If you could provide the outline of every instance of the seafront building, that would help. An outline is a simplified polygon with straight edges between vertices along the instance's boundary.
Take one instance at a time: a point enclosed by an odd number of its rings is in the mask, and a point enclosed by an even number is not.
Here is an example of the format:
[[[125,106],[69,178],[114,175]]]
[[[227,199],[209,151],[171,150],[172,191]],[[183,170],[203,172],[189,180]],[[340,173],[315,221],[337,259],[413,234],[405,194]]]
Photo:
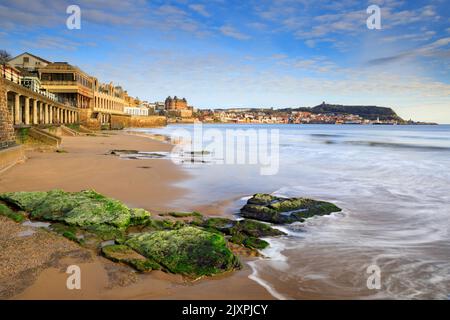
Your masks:
[[[92,129],[121,127],[132,124],[130,117],[148,117],[151,112],[139,99],[129,96],[126,90],[121,87],[112,83],[102,83],[96,78],[86,73],[78,67],[65,62],[52,62],[29,53],[25,52],[11,59],[2,71],[7,78],[64,105],[76,108],[76,121]],[[143,123],[141,118],[139,123]]]
[[[148,116],[149,114],[149,110],[147,107],[143,106],[129,106],[125,107],[125,113],[130,115],[137,116]]]
[[[172,97],[170,96],[166,98],[165,103],[165,109],[169,116],[184,118],[192,118],[193,112],[193,107],[189,106],[188,105],[187,100],[184,98],[181,99],[176,96]]]
[[[61,102],[56,95],[48,91],[40,86],[40,80],[33,74],[27,71],[23,72],[17,68],[7,65],[1,65],[0,70],[2,93],[6,109],[10,112],[7,118],[13,126],[47,124],[53,124],[60,123],[65,124],[70,123],[74,123],[78,121],[78,111],[76,107]]]

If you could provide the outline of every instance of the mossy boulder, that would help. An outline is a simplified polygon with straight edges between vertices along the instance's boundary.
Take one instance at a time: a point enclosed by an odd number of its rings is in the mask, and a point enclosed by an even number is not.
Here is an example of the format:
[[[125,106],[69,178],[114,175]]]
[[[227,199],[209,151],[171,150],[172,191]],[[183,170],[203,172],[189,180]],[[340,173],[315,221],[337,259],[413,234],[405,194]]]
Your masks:
[[[272,228],[270,224],[264,223],[249,219],[244,219],[238,221],[232,228],[231,232],[233,233],[240,232],[244,233],[249,236],[256,237],[269,237],[285,235],[285,233],[277,229]]]
[[[185,224],[183,221],[166,219],[150,219],[146,222],[145,226],[150,229],[154,231],[171,230],[176,230],[181,228],[185,226]]]
[[[132,216],[131,210],[119,201],[104,196],[92,190],[88,190],[79,192],[65,192],[61,190],[53,190],[48,192],[23,192],[5,193],[0,195],[0,199],[6,202],[14,205],[30,213],[31,217],[35,219],[41,219],[51,221],[60,221],[72,225],[83,227],[93,225],[106,224],[121,229],[125,228],[130,224]]]
[[[305,198],[288,198],[278,197],[267,194],[255,194],[240,211],[241,215],[247,218],[279,224],[291,223],[297,221],[303,221],[307,218],[318,215],[327,215],[332,213],[341,211],[341,209],[332,203]]]
[[[237,221],[225,218],[213,217],[214,218],[209,218],[202,221],[194,221],[193,223],[203,227],[207,229],[213,229],[217,230],[226,234],[230,234],[230,232],[231,228],[235,226],[236,222]]]
[[[194,278],[222,273],[233,270],[240,267],[240,262],[227,246],[225,238],[221,235],[205,231],[195,227],[186,226],[177,230],[163,231],[158,231],[150,233],[144,233],[133,236],[124,243],[144,256],[154,261],[170,272],[180,274]]]
[[[0,200],[2,200],[9,204],[27,212],[30,212],[36,208],[47,196],[47,192],[10,192],[6,193],[0,194]]]
[[[148,259],[138,253],[129,247],[125,245],[110,245],[102,248],[102,254],[107,258],[115,262],[124,263],[133,267],[137,270],[143,272],[147,272],[153,270],[158,270],[162,267],[159,264],[150,259]]]
[[[236,244],[239,244],[251,249],[263,249],[269,246],[269,243],[259,237],[280,236],[286,234],[276,229],[272,228],[269,224],[247,219],[237,220],[233,220],[225,218],[209,218],[199,225],[209,231],[216,231],[231,236],[230,241]]]
[[[15,221],[16,222],[22,222],[26,219],[26,215],[24,212],[20,211],[18,212],[14,211],[4,204],[2,203],[0,203],[0,215],[6,216],[7,217]]]
[[[151,216],[150,212],[147,211],[143,209],[130,209],[130,213],[131,215],[130,220],[130,224],[133,225],[139,225],[144,224],[149,220]]]

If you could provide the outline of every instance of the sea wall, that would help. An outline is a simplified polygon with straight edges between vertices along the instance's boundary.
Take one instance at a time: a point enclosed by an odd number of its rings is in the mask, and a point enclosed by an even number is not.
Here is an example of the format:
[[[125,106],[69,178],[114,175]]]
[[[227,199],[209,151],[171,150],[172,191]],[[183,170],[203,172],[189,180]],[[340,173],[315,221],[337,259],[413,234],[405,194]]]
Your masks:
[[[22,162],[26,159],[25,156],[24,149],[22,145],[15,145],[17,146],[9,147],[4,149],[0,149],[0,173],[6,170],[16,164],[20,162]]]
[[[7,102],[7,96],[6,89],[3,83],[4,80],[0,78],[0,173],[6,170],[17,163],[25,160],[24,148],[20,145],[16,145],[15,138],[15,133],[13,125],[12,117],[8,109]]]
[[[111,129],[121,129],[129,127],[155,127],[164,126],[168,123],[166,117],[160,116],[141,116],[119,115],[111,115]]]
[[[81,109],[79,113],[79,122],[85,126],[87,128],[91,130],[100,130],[101,128],[101,122],[99,117],[98,114],[93,114],[91,110],[89,109]]]
[[[12,117],[8,109],[7,102],[6,88],[3,83],[4,79],[0,79],[0,149],[6,147],[10,146],[15,144],[15,138],[13,124]]]

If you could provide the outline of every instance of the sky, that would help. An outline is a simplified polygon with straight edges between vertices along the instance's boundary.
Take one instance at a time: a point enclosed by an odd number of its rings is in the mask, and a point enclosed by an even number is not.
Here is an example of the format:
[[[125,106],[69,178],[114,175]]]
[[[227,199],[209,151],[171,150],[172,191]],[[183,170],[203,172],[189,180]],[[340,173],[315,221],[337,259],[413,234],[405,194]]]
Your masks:
[[[136,0],[91,0],[75,1],[53,0],[0,0],[0,49],[4,49],[14,56],[26,51],[52,61],[67,61],[103,81],[121,85],[132,95],[148,101],[162,101],[168,96],[186,97],[190,105],[201,108],[250,107],[311,107],[324,102],[336,104],[371,105],[391,107],[404,119],[450,123],[450,0],[413,1],[399,0],[343,0],[339,1],[317,0],[313,1],[301,0],[195,0],[152,1]],[[65,12],[69,5],[79,5],[81,12],[81,28],[71,30],[65,25],[69,15]],[[366,11],[369,5],[377,5],[381,10],[381,29],[369,29],[365,23],[370,15]]]

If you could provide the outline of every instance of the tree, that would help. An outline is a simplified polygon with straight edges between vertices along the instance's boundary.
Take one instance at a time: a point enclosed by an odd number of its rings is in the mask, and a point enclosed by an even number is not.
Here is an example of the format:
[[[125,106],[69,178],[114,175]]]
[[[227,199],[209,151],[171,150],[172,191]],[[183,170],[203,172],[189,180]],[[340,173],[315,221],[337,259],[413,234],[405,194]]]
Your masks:
[[[0,64],[4,66],[12,57],[11,56],[6,50],[0,50]]]

